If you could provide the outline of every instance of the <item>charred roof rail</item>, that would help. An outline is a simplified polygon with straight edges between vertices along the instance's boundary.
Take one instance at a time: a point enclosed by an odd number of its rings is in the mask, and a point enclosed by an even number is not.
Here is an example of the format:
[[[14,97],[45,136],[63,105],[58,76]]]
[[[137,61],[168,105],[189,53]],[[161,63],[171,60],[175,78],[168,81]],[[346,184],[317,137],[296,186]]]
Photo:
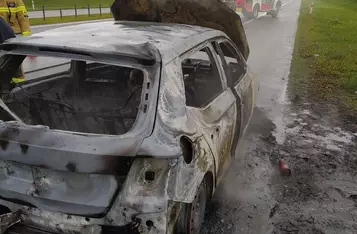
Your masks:
[[[118,59],[133,60],[137,63],[147,66],[153,66],[156,62],[154,55],[144,54],[137,55],[127,53],[115,52],[103,52],[99,50],[95,51],[91,50],[86,50],[69,47],[63,47],[57,46],[59,47],[49,46],[36,46],[20,44],[10,43],[6,43],[1,45],[0,46],[0,50],[6,51],[15,54],[35,54],[52,56],[61,55],[59,54],[65,55],[70,54],[79,57],[83,57],[87,59],[89,58],[93,58],[109,56]]]

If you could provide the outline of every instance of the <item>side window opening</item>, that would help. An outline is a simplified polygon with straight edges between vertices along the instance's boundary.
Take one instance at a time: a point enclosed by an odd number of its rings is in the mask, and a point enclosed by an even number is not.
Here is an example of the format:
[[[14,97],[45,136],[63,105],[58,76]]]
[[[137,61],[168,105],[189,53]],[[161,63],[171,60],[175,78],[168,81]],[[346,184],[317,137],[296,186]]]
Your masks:
[[[229,75],[233,85],[236,85],[239,81],[241,77],[245,74],[246,70],[245,65],[243,60],[239,55],[231,44],[227,42],[220,42],[219,45],[222,52],[224,58],[223,58],[226,63],[227,67],[226,72],[227,77]]]
[[[182,66],[184,83],[185,87],[186,105],[188,106],[200,108],[206,105],[215,99],[219,94],[223,92],[223,88],[220,76],[215,62],[209,49],[205,48],[191,54],[185,58],[182,62]]]
[[[121,135],[131,130],[135,123],[139,111],[146,108],[141,108],[142,97],[149,97],[149,90],[146,85],[143,71],[135,68],[90,61],[81,61],[74,59],[64,60],[60,58],[50,57],[38,57],[33,61],[26,61],[25,55],[6,55],[12,57],[21,57],[24,61],[25,82],[20,83],[11,89],[4,101],[10,110],[14,113],[25,123],[31,125],[44,125],[52,129],[89,133],[113,135]],[[11,118],[0,112],[0,119],[7,122]],[[43,67],[43,60],[47,67]]]

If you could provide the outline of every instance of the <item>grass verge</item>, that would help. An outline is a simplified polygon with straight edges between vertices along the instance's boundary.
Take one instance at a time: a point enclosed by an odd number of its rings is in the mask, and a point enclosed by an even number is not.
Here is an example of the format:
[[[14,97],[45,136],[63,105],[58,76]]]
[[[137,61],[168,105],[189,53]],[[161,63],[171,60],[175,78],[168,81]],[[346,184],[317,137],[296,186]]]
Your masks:
[[[357,18],[357,1],[353,0],[315,0],[315,2],[312,15],[309,13],[310,9],[311,0],[302,0],[302,5],[301,7],[293,57],[292,61],[289,85],[290,93],[296,97],[311,98],[315,101],[323,101],[335,104],[349,116],[353,116],[357,117]]]
[[[76,22],[83,21],[96,20],[103,19],[112,18],[112,15],[109,13],[105,13],[107,14],[102,14],[102,16],[99,15],[101,14],[94,14],[90,16],[86,15],[78,15],[77,17],[73,16],[63,16],[62,20],[60,17],[47,17],[45,22],[42,18],[38,18],[30,19],[30,24],[33,25],[53,24],[59,23]]]
[[[42,6],[45,6],[46,10],[54,10],[62,8],[63,9],[74,9],[74,5],[76,5],[78,9],[79,8],[87,8],[89,4],[92,8],[97,8],[101,3],[102,7],[108,7],[115,1],[113,0],[34,0],[35,8],[35,10],[42,10]],[[32,5],[32,0],[24,0],[24,2],[28,11],[29,11],[33,10]]]

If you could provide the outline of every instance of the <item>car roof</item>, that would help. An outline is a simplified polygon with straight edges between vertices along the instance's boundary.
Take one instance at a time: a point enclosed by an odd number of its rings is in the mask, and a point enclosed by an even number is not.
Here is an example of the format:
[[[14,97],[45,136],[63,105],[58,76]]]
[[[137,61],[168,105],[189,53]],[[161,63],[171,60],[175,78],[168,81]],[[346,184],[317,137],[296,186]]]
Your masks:
[[[148,22],[139,22],[121,21],[119,22],[109,21],[104,22],[88,23],[72,26],[68,26],[46,31],[41,33],[35,34],[31,37],[19,38],[14,39],[6,44],[16,44],[62,48],[107,53],[118,53],[130,56],[144,58],[150,58],[154,59],[152,51],[152,45],[160,53],[162,62],[168,62],[201,42],[214,37],[225,36],[223,32],[213,29],[196,26],[177,24],[168,24]]]

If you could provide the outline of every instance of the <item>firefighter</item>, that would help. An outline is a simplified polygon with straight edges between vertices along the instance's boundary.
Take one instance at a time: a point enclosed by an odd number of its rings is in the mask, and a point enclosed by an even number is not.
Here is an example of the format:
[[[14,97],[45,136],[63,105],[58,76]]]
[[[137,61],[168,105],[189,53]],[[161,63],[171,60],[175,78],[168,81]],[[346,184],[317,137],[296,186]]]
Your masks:
[[[25,6],[22,0],[0,0],[0,17],[1,17],[10,25],[13,30],[15,34],[20,34],[23,36],[28,36],[32,34],[30,28],[30,26],[28,14]]]
[[[0,0],[0,17],[4,19],[13,30],[15,34],[15,35],[30,36],[32,33],[30,29],[30,26],[28,14],[25,6],[22,0]],[[22,66],[21,66],[12,80],[13,83],[19,83],[24,81],[24,75],[23,71]]]
[[[16,37],[13,30],[12,29],[3,18],[0,17],[0,44],[9,39],[14,38]],[[13,83],[18,83],[19,80],[20,82],[24,81],[24,76],[23,72],[22,67],[19,67],[19,68],[16,72],[15,76],[12,80]]]

